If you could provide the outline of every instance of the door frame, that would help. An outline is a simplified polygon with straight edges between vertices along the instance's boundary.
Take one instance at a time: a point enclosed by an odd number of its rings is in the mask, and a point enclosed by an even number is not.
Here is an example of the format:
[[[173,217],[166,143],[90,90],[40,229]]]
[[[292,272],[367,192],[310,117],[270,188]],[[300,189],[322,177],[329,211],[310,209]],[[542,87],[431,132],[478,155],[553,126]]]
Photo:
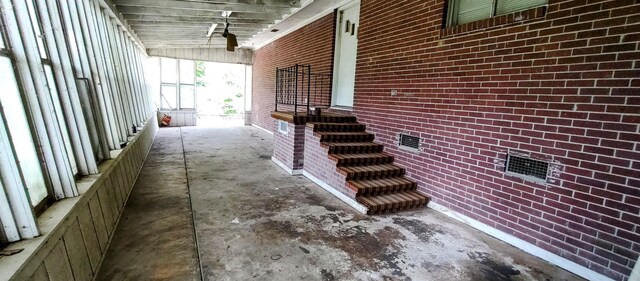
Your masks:
[[[332,73],[333,73],[331,99],[331,108],[335,108],[345,110],[351,110],[352,107],[336,105],[336,101],[338,88],[337,89],[338,74],[340,54],[340,48],[339,41],[342,37],[344,32],[340,32],[342,27],[341,22],[341,12],[347,9],[360,4],[362,0],[354,0],[336,8],[335,28],[334,33],[335,33],[334,40],[334,57]],[[356,50],[356,58],[357,56],[357,48]],[[360,29],[358,26],[358,33]],[[354,93],[354,100],[355,98],[355,91]],[[358,10],[358,15],[360,12]]]

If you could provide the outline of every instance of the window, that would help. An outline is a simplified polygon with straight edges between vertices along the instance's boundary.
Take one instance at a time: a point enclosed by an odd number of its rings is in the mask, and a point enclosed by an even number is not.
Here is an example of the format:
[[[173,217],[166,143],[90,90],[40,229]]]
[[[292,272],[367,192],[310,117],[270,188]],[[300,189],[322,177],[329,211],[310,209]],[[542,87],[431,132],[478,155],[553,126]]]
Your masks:
[[[45,200],[48,196],[48,191],[45,183],[40,161],[36,152],[35,146],[30,129],[30,126],[25,113],[18,86],[14,73],[11,60],[0,53],[0,84],[3,85],[3,93],[0,97],[0,101],[3,107],[6,119],[12,121],[7,123],[8,128],[11,138],[19,163],[29,193],[32,206],[36,206]]]
[[[161,104],[163,109],[173,109],[177,107],[177,90],[175,85],[162,85],[161,90]]]
[[[545,5],[548,3],[548,0],[450,0],[448,9],[449,13],[447,18],[448,20],[448,26],[453,26],[467,23],[505,14],[521,11]]]
[[[179,60],[168,58],[161,58],[161,86],[160,99],[161,109],[196,109],[195,72],[195,62],[190,60]]]
[[[174,59],[166,58],[162,58],[160,62],[161,64],[161,70],[162,83],[173,83],[175,84],[177,80],[177,61]]]
[[[52,62],[49,58],[49,55],[47,49],[48,46],[46,41],[44,40],[45,36],[40,25],[40,18],[33,1],[26,1],[29,14],[32,24],[42,63],[44,69],[45,79],[51,98],[52,106],[62,133],[62,137],[66,152],[71,165],[72,171],[74,175],[78,174],[77,165],[71,143],[71,138],[67,129],[66,121],[61,103],[56,81],[54,77],[52,66]],[[52,42],[53,45],[56,42]]]
[[[57,200],[78,196],[77,180],[74,176],[98,173],[97,161],[111,157],[109,149],[119,149],[118,134],[125,136],[132,123],[137,125],[153,115],[144,90],[145,82],[140,65],[144,55],[118,25],[118,22],[93,1],[19,0],[9,9],[1,9],[0,18],[0,176],[0,244],[8,243],[38,236],[37,216]],[[173,103],[166,106],[176,106],[193,104],[194,70],[189,68],[190,61],[174,61],[173,73],[167,72],[167,88]],[[13,3],[5,0],[0,6]],[[114,65],[120,66],[116,72]]]

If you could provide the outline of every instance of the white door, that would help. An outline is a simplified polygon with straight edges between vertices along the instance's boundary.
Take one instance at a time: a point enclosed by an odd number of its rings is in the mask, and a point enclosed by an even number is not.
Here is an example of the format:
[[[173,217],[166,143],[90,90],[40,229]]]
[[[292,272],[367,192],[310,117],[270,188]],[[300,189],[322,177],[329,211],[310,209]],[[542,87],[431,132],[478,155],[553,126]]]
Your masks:
[[[358,2],[345,8],[340,9],[338,13],[338,19],[336,34],[336,62],[334,72],[333,105],[338,106],[352,107],[353,105],[355,78],[359,23],[359,15],[360,3]]]

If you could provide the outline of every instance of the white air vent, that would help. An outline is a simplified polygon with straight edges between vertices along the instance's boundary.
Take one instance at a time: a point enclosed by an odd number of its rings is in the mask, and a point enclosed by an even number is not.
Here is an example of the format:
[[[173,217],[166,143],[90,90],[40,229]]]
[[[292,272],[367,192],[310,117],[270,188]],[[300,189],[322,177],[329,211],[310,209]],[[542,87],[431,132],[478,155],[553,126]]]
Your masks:
[[[534,181],[539,182],[546,182],[549,167],[549,163],[524,157],[512,155],[507,155],[506,172],[511,175],[518,176],[525,179]]]
[[[419,151],[420,142],[420,138],[418,137],[412,136],[407,134],[401,133],[399,136],[399,145],[401,148],[405,148],[410,150]]]
[[[278,131],[283,134],[286,135],[288,135],[288,122],[283,121],[279,120],[278,123]]]

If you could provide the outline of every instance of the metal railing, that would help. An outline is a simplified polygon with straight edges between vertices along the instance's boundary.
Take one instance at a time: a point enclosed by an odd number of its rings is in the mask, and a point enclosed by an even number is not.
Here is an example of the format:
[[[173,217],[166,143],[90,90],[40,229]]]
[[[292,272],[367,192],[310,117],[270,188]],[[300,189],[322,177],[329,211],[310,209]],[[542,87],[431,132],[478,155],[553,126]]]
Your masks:
[[[300,112],[305,112],[311,115],[311,107],[329,107],[331,103],[331,90],[332,80],[330,74],[315,74],[311,72],[311,65],[297,64],[293,66],[284,68],[276,68],[276,82],[275,111],[278,111],[278,105],[284,105],[285,111],[292,111],[296,115]]]

